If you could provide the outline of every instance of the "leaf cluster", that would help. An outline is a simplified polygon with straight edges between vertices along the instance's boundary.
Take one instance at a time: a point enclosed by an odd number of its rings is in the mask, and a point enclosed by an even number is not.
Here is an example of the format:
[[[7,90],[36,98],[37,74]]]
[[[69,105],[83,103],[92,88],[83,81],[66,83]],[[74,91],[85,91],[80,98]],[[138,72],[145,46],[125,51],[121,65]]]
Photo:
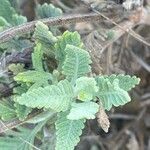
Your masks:
[[[56,135],[55,150],[73,150],[79,141],[85,121],[89,119],[95,119],[98,112],[99,112],[100,106],[109,111],[113,107],[121,106],[131,101],[128,91],[135,87],[139,83],[140,79],[134,76],[125,75],[121,74],[117,75],[106,75],[92,76],[91,67],[90,65],[92,62],[89,54],[85,48],[78,32],[65,31],[62,35],[56,37],[56,32],[41,22],[38,22],[32,37],[34,40],[34,49],[31,56],[32,60],[32,67],[27,69],[22,64],[14,64],[8,67],[14,75],[13,80],[18,84],[13,90],[13,94],[6,100],[0,101],[0,118],[5,121],[10,119],[17,118],[20,120],[25,120],[31,112],[38,110],[42,110],[44,114],[35,119],[29,121],[29,123],[37,124],[32,131],[25,128],[19,127],[17,131],[10,131],[0,138],[0,147],[4,146],[6,150],[9,150],[11,147],[15,149],[22,149],[26,150],[34,148],[34,139],[52,114],[56,116],[50,119],[55,123],[55,131]],[[4,27],[18,25],[27,21],[23,16],[19,16],[11,6],[8,0],[0,0],[1,3],[0,8],[0,29],[4,30]],[[62,15],[62,11],[52,5],[45,4],[37,6],[37,13],[40,18],[50,17]],[[51,60],[54,60],[56,67],[52,69]],[[5,140],[9,142],[8,146]],[[42,138],[40,134],[38,138]],[[19,141],[23,141],[21,145]],[[33,146],[27,144],[29,142]],[[8,15],[8,12],[13,15]]]

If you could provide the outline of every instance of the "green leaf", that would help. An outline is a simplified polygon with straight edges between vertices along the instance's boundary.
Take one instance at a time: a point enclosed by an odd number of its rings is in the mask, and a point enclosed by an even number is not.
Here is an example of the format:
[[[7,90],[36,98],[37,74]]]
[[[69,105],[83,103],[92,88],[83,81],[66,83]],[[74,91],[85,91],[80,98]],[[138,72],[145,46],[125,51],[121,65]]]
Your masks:
[[[20,120],[22,121],[27,118],[28,114],[32,111],[32,108],[24,106],[25,105],[21,105],[17,103],[14,104],[15,108],[15,109],[17,116],[19,119]]]
[[[66,80],[62,80],[56,85],[50,85],[46,87],[42,88],[42,87],[37,88],[27,92],[28,93],[23,94],[19,97],[17,97],[16,102],[17,102],[22,105],[24,105],[28,107],[37,108],[50,108],[55,111],[59,112],[62,111],[66,111],[70,105],[71,102],[73,97],[73,90],[71,84]]]
[[[16,114],[14,106],[12,105],[10,101],[5,100],[1,101],[3,100],[0,100],[0,118],[5,121],[12,119],[16,117]]]
[[[58,118],[56,122],[56,146],[55,150],[74,150],[74,148],[80,140],[79,136],[82,134],[82,129],[84,128],[84,124],[85,120],[84,119],[80,120],[69,120],[65,117],[68,115],[68,112],[58,113]]]
[[[29,129],[21,127],[17,127],[18,131],[15,131],[11,130],[6,132],[6,135],[2,137],[1,135],[0,140],[0,148],[2,148],[2,150],[30,150],[34,149],[34,140],[36,135],[41,129],[45,124],[48,121],[46,120],[40,123],[33,129]]]
[[[119,81],[120,80],[116,79],[111,83],[108,79],[106,79],[103,77],[98,77],[97,79],[97,83],[99,88],[99,92],[98,90],[97,95],[99,99],[103,104],[105,109],[110,110],[112,106],[117,106],[115,107],[122,105],[123,105],[129,102],[130,101],[131,101],[130,97],[127,92],[119,87]]]
[[[36,46],[34,48],[34,52],[32,54],[32,58],[33,68],[38,71],[44,71],[43,66],[43,61],[42,63],[43,56],[42,45],[40,43],[36,43]]]
[[[5,17],[4,19],[1,15],[0,18],[0,32],[4,30],[10,26],[10,25],[5,19]]]
[[[83,43],[81,42],[81,38],[79,34],[77,33],[79,32],[73,32],[65,31],[63,34],[58,40],[55,45],[55,47],[56,53],[55,51],[56,58],[59,62],[59,68],[60,70],[62,66],[66,55],[65,49],[67,44],[73,45],[77,47],[82,47]]]
[[[13,26],[17,26],[27,22],[27,18],[24,16],[16,14],[15,13],[12,17],[12,24]]]
[[[9,26],[9,24],[5,19],[5,17],[4,19],[1,15],[0,18],[0,27],[3,26]]]
[[[68,116],[67,115],[67,119],[73,120],[86,119],[93,119],[95,118],[95,114],[97,113],[99,109],[99,105],[97,103],[93,102],[85,102],[83,103],[74,103],[73,102],[72,107]]]
[[[12,48],[13,49],[17,51],[23,51],[25,49],[33,46],[31,42],[29,40],[23,39],[18,39],[18,37],[17,37],[15,38],[14,38],[4,43],[2,43],[0,44],[0,48],[5,49],[7,49],[7,52],[12,52]]]
[[[62,14],[62,10],[60,8],[56,8],[53,4],[49,4],[45,3],[42,5],[38,4],[37,7],[36,11],[38,16],[41,18],[45,18],[54,17],[61,16]]]
[[[7,0],[0,0],[0,16],[6,19],[7,21],[7,22],[11,23],[12,21],[12,15],[15,14],[15,11],[13,7],[11,7],[11,5],[9,1]]]
[[[135,85],[139,84],[140,80],[140,78],[135,77],[137,76],[132,76],[132,77],[128,75],[118,74],[120,75],[111,74],[113,75],[108,76],[104,76],[104,78],[107,78],[111,83],[116,79],[120,80],[119,81],[119,87],[126,91],[128,91],[135,87]]]
[[[58,39],[54,36],[53,35],[49,30],[48,26],[47,26],[41,22],[39,20],[36,25],[35,31],[33,37],[40,43],[44,46],[49,48],[53,48],[54,45],[57,40]]]
[[[29,85],[28,87],[26,83],[23,83],[21,84],[20,85],[13,88],[13,94],[16,95],[20,95],[26,92],[27,92],[28,88],[29,90]]]
[[[18,75],[14,77],[15,82],[16,81],[23,82],[32,83],[45,81],[52,80],[52,75],[50,73],[37,71],[29,71],[31,70],[28,71],[19,73]]]
[[[93,99],[94,97],[94,96],[98,90],[98,87],[95,85],[97,84],[94,78],[85,77],[81,77],[76,80],[75,92],[77,96],[78,94],[78,99],[84,101],[88,101]]]
[[[15,102],[14,105],[16,114],[20,121],[21,120],[22,121],[26,119],[28,115],[32,110],[30,107],[27,107],[23,105],[19,105],[21,104]],[[17,96],[19,96],[26,92],[27,92],[27,91],[29,87],[24,83],[22,84],[21,84],[18,86],[13,88],[13,92],[14,96],[13,94],[13,100],[15,100]]]
[[[24,71],[25,69],[24,68],[24,64],[17,63],[19,64],[10,64],[8,67],[9,70],[13,72],[14,75],[18,75],[17,74]]]
[[[79,48],[72,45],[67,45],[65,49],[66,55],[66,56],[63,67],[63,72],[61,72],[69,78],[69,79],[76,80],[76,79],[85,75],[91,71],[91,68],[89,64],[91,63],[91,61],[90,56],[88,52],[84,50]]]

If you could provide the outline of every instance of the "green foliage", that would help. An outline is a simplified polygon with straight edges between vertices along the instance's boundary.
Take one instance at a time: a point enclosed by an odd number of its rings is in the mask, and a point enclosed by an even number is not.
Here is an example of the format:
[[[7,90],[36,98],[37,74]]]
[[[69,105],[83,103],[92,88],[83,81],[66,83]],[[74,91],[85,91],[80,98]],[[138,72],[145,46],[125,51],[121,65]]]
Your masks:
[[[109,80],[109,79],[102,77],[98,77],[97,80],[98,85],[99,89],[99,91],[97,93],[98,99],[99,97],[100,101],[102,101],[103,104],[105,109],[110,110],[112,107],[112,105],[117,106],[115,107],[122,105],[123,105],[130,101],[131,100],[130,97],[127,92],[119,87],[119,81],[120,80],[116,79],[111,83]]]
[[[111,74],[113,75],[107,76],[103,76],[108,79],[109,79],[109,80],[111,83],[116,79],[120,80],[119,81],[119,87],[126,91],[128,91],[135,87],[135,85],[138,85],[140,81],[140,79],[135,76],[132,76],[132,77],[128,75],[118,74],[120,75]]]
[[[16,113],[18,118],[19,118],[19,120],[23,121],[25,118],[26,120],[26,118],[28,115],[32,110],[30,107],[27,107],[23,105],[21,105],[17,103],[14,104]]]
[[[1,16],[0,17],[0,27],[7,26],[9,26],[9,24],[6,20],[6,19]]]
[[[84,101],[88,101],[93,99],[95,95],[98,90],[98,87],[95,85],[97,84],[94,78],[85,77],[81,77],[77,79],[76,82],[75,91],[78,96],[78,99]]]
[[[95,114],[97,113],[99,109],[99,105],[97,103],[93,102],[86,102],[82,103],[74,103],[73,102],[72,107],[68,116],[66,117],[71,120],[87,119],[93,119],[95,118]]]
[[[91,67],[88,65],[91,63],[90,56],[88,52],[84,50],[79,48],[72,45],[67,45],[65,49],[66,55],[63,67],[63,74],[67,76],[67,78],[71,79],[75,81],[78,78],[85,75],[91,71]]]
[[[43,61],[42,63],[43,56],[42,45],[39,43],[38,42],[34,48],[34,52],[32,54],[32,60],[33,68],[38,71],[42,71],[43,72],[44,71],[43,66]]]
[[[17,130],[8,132],[2,137],[0,137],[0,146],[7,150],[13,149],[24,150],[34,149],[34,139],[38,133],[50,117],[54,117],[49,122],[50,127],[55,121],[56,137],[56,142],[55,142],[55,138],[51,139],[44,145],[42,139],[42,133],[38,134],[38,138],[42,143],[41,148],[48,149],[53,148],[52,145],[56,144],[55,150],[73,150],[79,141],[79,137],[82,133],[86,119],[94,119],[100,107],[101,103],[106,110],[110,110],[113,106],[117,107],[125,104],[131,100],[127,91],[131,90],[135,85],[139,84],[139,78],[127,76],[128,75],[92,76],[90,63],[92,63],[89,53],[84,48],[80,35],[76,32],[65,31],[61,36],[53,36],[55,35],[51,28],[50,28],[41,22],[37,22],[33,35],[34,41],[33,45],[31,43],[27,38],[31,38],[30,34],[25,37],[16,37],[12,40],[0,45],[0,47],[8,52],[12,49],[21,50],[25,48],[35,45],[32,55],[32,64],[23,65],[21,64],[12,64],[7,68],[13,73],[16,86],[13,89],[13,93],[11,101],[0,101],[0,117],[4,120],[9,120],[17,117],[19,120],[23,120],[27,119],[26,123],[38,124],[33,130],[25,128],[18,128]],[[1,1],[0,10],[0,30],[4,30],[5,28],[15,26],[27,22],[27,18],[17,14],[13,8],[12,8],[8,0]],[[37,5],[37,17],[44,18],[62,15],[62,11],[51,4]],[[36,111],[41,108],[43,112],[37,116],[28,120],[27,117],[32,110]],[[111,33],[107,38],[111,38]],[[54,131],[52,135],[55,135]],[[50,145],[47,143],[53,143]],[[5,12],[10,13],[9,15]]]
[[[17,26],[27,22],[27,18],[24,16],[16,14],[15,13],[12,17],[12,24],[13,26]]]
[[[0,118],[5,121],[9,120],[16,117],[16,114],[15,109],[11,102],[7,100],[2,100],[4,101],[0,100]]]
[[[46,120],[40,123],[36,126],[35,127],[34,129],[30,129],[21,127],[18,127],[18,131],[11,131],[13,130],[6,132],[5,136],[1,137],[0,138],[0,148],[2,148],[4,150],[27,150],[34,149],[34,140],[36,136],[36,135],[41,129],[45,124],[48,121]]]
[[[11,7],[11,5],[9,1],[7,0],[0,0],[0,16],[6,19],[7,21],[11,23],[12,21],[12,15],[15,14],[15,11],[13,7]]]
[[[84,124],[85,120],[84,119],[80,120],[68,120],[67,118],[68,112],[63,112],[65,113],[59,113],[58,116],[56,123],[56,138],[57,136],[56,146],[55,150],[74,150],[74,148],[79,141],[80,140],[79,137],[82,133],[82,129],[84,128]]]
[[[10,26],[9,23],[5,20],[6,19],[1,16],[0,17],[0,32],[4,30],[6,28]]]
[[[18,64],[20,63],[16,64],[10,64],[8,67],[9,70],[13,72],[14,75],[18,75],[17,74],[24,71],[24,64]]]
[[[67,44],[72,45],[78,47],[80,47],[81,48],[83,44],[82,44],[80,36],[78,33],[79,32],[73,32],[65,31],[61,37],[60,36],[55,45],[55,56],[58,61],[59,61],[59,70],[61,70],[63,63],[65,59],[66,53],[65,49]]]
[[[34,49],[34,52],[32,54],[32,59],[33,67],[35,70],[22,72],[18,74],[18,75],[14,77],[14,80],[18,82],[33,83],[34,83],[30,88],[30,90],[35,88],[43,86],[47,86],[48,85],[48,81],[51,80],[52,80],[52,75],[49,73],[44,71],[43,64],[43,59],[42,61],[43,56],[43,52],[41,46],[41,44],[40,43],[36,43],[36,45]]]
[[[22,51],[22,50],[32,46],[32,44],[29,40],[23,39],[13,38],[15,39],[11,39],[10,41],[0,44],[0,49],[3,49],[8,51],[6,52],[11,52],[12,50],[13,49],[17,51]]]
[[[36,40],[37,41],[46,47],[54,48],[53,47],[53,46],[57,40],[58,39],[54,36],[53,35],[49,30],[49,29],[46,25],[39,21],[38,22],[36,25],[35,31],[33,36]]]
[[[73,95],[73,90],[70,83],[66,80],[62,80],[56,85],[51,85],[44,87],[45,88],[40,87],[36,89],[31,90],[19,97],[17,97],[16,102],[17,102],[22,105],[24,105],[28,107],[36,108],[50,108],[55,111],[59,112],[62,111],[66,111],[70,105]]]
[[[43,82],[43,79],[45,81],[53,79],[52,78],[52,77],[50,73],[45,72],[33,71],[35,70],[31,71],[27,71],[19,73],[18,75],[14,77],[14,80],[17,81],[31,83],[39,82]]]
[[[62,14],[62,10],[60,8],[56,8],[53,4],[49,4],[45,3],[42,5],[38,4],[37,7],[36,12],[37,10],[37,14],[40,18],[44,18],[55,17],[63,15]]]

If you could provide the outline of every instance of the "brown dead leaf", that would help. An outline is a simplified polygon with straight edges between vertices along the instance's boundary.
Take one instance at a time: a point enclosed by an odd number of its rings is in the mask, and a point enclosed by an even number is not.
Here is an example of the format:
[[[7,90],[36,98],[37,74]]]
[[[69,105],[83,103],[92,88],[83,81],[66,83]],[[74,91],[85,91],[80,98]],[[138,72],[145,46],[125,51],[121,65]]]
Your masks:
[[[99,112],[97,114],[97,120],[101,128],[107,133],[109,129],[110,125],[110,123],[107,115],[103,107],[102,108],[102,104],[99,109]]]

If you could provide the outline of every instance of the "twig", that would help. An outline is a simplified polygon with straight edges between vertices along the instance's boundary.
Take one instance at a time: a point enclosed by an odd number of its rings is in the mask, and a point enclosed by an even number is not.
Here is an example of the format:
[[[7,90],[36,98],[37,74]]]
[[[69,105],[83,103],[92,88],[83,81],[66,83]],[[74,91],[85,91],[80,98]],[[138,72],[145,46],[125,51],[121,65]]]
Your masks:
[[[14,27],[11,28],[0,33],[0,44],[7,41],[11,39],[17,35],[21,34],[25,34],[29,32],[32,32],[34,30],[35,26],[35,24],[39,21],[41,21],[46,24],[46,25],[51,26],[63,25],[76,23],[81,22],[92,22],[97,21],[101,19],[101,16],[99,14],[95,13],[89,13],[85,14],[75,14],[66,16],[51,18],[38,20],[38,21],[34,21],[27,23],[25,23],[25,24]]]
[[[146,107],[150,106],[150,99],[146,100],[140,103],[140,107],[143,107],[141,108]]]
[[[111,114],[108,116],[112,119],[118,119],[131,120],[135,120],[136,118],[136,116],[135,115],[131,115],[121,114]]]
[[[91,7],[91,8],[93,11],[94,12],[102,16],[102,17],[110,22],[115,25],[126,33],[127,33],[139,41],[148,46],[150,46],[150,43],[149,43],[143,39],[144,38],[135,32],[130,28],[129,27],[125,29],[117,23],[105,15],[99,11]],[[134,22],[132,23],[136,25],[137,23],[138,25],[138,21],[140,23],[143,16],[141,14],[143,13],[141,13],[143,9],[139,10],[137,10],[135,14],[132,15],[128,18],[133,18],[135,18],[131,20],[131,19],[130,20],[130,22]],[[89,3],[84,1],[83,3],[89,7]],[[137,13],[139,16],[139,11],[140,13],[140,17],[138,16],[137,18],[135,17]]]
[[[3,133],[7,131],[17,127],[25,123],[27,123],[25,122],[32,118],[40,114],[41,112],[41,110],[37,112],[33,114],[32,114],[26,119],[23,121],[21,121],[17,119],[12,120],[9,122],[2,122],[2,120],[0,120],[1,121],[0,128],[0,133]]]
[[[146,70],[149,72],[150,72],[150,65],[149,65],[146,63],[139,57],[135,54],[134,53],[132,50],[129,51],[133,57],[134,58],[135,58],[138,63]]]

